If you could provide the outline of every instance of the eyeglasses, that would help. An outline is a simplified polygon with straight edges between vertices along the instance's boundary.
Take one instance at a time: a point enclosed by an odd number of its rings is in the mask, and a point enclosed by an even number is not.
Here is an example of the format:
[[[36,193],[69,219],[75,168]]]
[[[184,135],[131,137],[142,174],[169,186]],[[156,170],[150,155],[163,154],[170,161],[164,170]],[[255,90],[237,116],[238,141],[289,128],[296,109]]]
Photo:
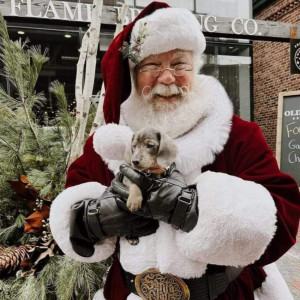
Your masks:
[[[192,71],[192,66],[187,64],[178,64],[173,67],[175,68],[162,68],[158,66],[154,65],[148,65],[140,67],[139,72],[144,73],[148,73],[151,77],[155,78],[160,76],[163,71],[168,70],[173,74],[171,75],[178,77],[183,76],[185,75],[187,71]]]

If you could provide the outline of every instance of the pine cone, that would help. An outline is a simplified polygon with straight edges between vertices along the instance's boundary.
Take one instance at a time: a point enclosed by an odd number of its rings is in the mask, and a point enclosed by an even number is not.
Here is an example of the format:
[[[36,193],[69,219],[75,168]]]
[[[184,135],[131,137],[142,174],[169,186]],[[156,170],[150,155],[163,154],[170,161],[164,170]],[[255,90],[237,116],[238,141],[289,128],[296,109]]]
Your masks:
[[[7,248],[9,246],[5,245],[0,245],[0,252],[1,252]]]
[[[28,250],[31,248],[28,244],[24,246],[16,247],[12,248],[8,248],[7,250],[1,252],[0,255],[0,276],[6,275],[11,273],[17,270],[20,266],[21,262],[28,258],[29,258]]]

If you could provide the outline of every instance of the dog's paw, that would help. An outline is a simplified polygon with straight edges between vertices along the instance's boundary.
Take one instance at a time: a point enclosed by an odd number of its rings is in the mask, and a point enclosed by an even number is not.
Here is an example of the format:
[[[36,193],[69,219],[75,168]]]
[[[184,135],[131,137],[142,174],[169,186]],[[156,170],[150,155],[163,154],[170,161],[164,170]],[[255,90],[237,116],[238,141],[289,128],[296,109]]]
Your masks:
[[[133,212],[134,211],[136,211],[140,209],[142,205],[142,199],[135,198],[131,198],[129,197],[126,204],[129,210]]]
[[[136,238],[132,237],[131,238],[127,238],[127,239],[129,243],[129,244],[134,246],[138,244],[139,243],[139,239],[137,236]]]

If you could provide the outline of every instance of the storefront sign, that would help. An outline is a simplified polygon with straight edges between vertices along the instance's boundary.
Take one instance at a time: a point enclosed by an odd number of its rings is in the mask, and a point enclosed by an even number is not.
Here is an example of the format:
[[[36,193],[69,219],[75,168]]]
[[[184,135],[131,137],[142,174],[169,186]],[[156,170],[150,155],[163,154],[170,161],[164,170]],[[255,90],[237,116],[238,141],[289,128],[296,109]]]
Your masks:
[[[20,16],[32,18],[38,18],[62,20],[88,22],[90,22],[91,16],[92,4],[75,3],[64,1],[54,1],[50,0],[46,1],[38,0],[10,0],[10,9],[9,16]],[[238,35],[245,34],[250,36],[256,34],[258,30],[258,26],[255,20],[245,20],[237,18],[232,20],[231,25],[231,29],[232,33]],[[201,25],[203,31],[210,32],[210,33],[217,32],[219,25],[217,16],[196,15]],[[141,11],[138,9],[129,9],[129,15],[126,17],[125,24],[130,23],[137,15]],[[121,8],[119,7],[114,7],[116,8],[119,15]]]
[[[220,17],[214,16],[195,14],[201,26],[204,33],[208,33],[212,36],[222,37],[243,38],[250,39],[269,40],[279,39],[282,41],[288,41],[290,37],[290,30],[291,24],[248,19]],[[49,19],[67,21],[72,21],[89,23],[91,20],[92,4],[81,3],[65,1],[43,0],[0,0],[0,10],[3,16],[14,17]],[[101,18],[101,23],[115,25],[120,13],[121,7],[103,6],[103,12]],[[141,10],[134,8],[130,8],[125,21],[125,25],[132,21],[138,14]],[[300,25],[294,25],[298,30],[300,34]]]
[[[258,30],[258,24],[255,20],[251,19],[246,19],[234,18],[236,19],[231,19],[230,28],[231,33],[238,35],[245,34],[250,36],[257,34]],[[221,26],[224,25],[224,18],[214,16],[195,14],[200,24],[203,31],[213,33],[218,32]],[[125,20],[125,25],[129,24],[139,14],[141,10],[137,9],[129,9],[129,14]],[[116,7],[119,16],[121,11],[121,7]]]
[[[288,92],[280,93],[279,97],[278,108],[277,134],[276,157],[281,170],[286,173],[288,173],[294,177],[300,187],[300,184],[300,115],[300,90],[295,92]]]
[[[290,66],[291,74],[300,74],[300,39],[291,39],[290,44]]]
[[[50,0],[46,1],[40,0],[10,0],[10,7],[6,7],[6,12],[9,8],[9,13],[5,15],[12,16],[34,18],[54,19],[70,21],[89,22],[91,21],[92,4],[78,3],[71,2],[65,1],[54,1]],[[1,10],[2,13],[2,7]]]

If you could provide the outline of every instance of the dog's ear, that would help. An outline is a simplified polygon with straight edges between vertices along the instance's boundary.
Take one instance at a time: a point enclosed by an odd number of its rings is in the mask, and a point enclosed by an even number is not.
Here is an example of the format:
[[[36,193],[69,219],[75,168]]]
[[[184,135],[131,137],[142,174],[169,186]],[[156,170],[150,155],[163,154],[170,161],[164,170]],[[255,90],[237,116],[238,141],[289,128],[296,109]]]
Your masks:
[[[132,138],[131,143],[127,144],[125,149],[124,158],[125,162],[130,165],[131,165],[132,151],[132,142],[133,142],[135,138],[135,134],[133,134]]]
[[[159,132],[157,132],[157,138],[160,143],[157,158],[158,165],[161,167],[166,167],[170,165],[170,164],[174,162],[177,154],[177,147],[173,139],[170,138],[170,137],[163,133]]]

